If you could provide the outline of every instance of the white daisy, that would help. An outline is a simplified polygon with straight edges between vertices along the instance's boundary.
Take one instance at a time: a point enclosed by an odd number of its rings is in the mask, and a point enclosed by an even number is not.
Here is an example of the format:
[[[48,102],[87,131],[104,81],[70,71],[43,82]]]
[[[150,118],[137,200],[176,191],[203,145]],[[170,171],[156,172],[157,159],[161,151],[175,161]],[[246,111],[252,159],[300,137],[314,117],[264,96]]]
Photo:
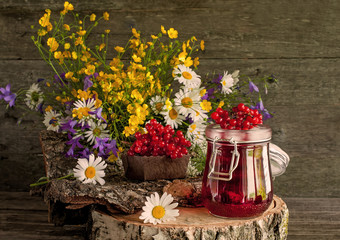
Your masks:
[[[197,108],[194,113],[190,114],[190,118],[195,122],[200,122],[204,121],[208,118],[207,111],[202,110],[202,108]]]
[[[95,99],[92,98],[85,101],[83,98],[83,100],[79,100],[74,103],[75,109],[74,107],[72,111],[72,115],[75,119],[76,117],[80,120],[79,122],[80,124],[81,122],[82,126],[90,120],[95,117],[95,114],[91,114],[90,112],[95,112],[96,108],[95,107]]]
[[[102,138],[108,138],[109,136],[108,132],[110,131],[105,129],[107,126],[107,124],[101,121],[100,121],[97,123],[93,122],[95,121],[90,120],[88,123],[90,127],[90,129],[85,132],[85,135],[87,139],[87,142],[90,142],[91,146],[93,143],[97,143],[96,139],[97,137]]]
[[[158,95],[156,96],[151,98],[150,103],[150,105],[155,114],[159,114],[162,110],[165,104],[166,99],[165,98]]]
[[[144,210],[139,218],[145,222],[143,223],[153,223],[155,226],[157,223],[161,223],[165,221],[176,220],[176,217],[179,216],[179,210],[175,209],[178,205],[178,203],[171,203],[173,202],[173,198],[170,194],[164,193],[161,198],[159,196],[157,192],[154,193],[156,194],[152,194],[151,197],[146,197],[147,201],[146,200],[145,205],[142,209]]]
[[[166,109],[160,113],[164,116],[164,119],[166,123],[166,124],[171,125],[172,128],[177,129],[179,124],[180,126],[185,118],[184,116],[179,114],[178,107],[174,106],[176,107],[171,107],[171,110]]]
[[[40,88],[37,83],[33,83],[30,88],[27,92],[26,95],[25,102],[28,107],[33,110],[36,109],[37,111],[39,104],[41,104],[43,101],[43,94]]]
[[[52,110],[45,112],[44,120],[43,122],[47,128],[47,130],[50,130],[58,132],[58,131],[60,127],[60,114],[53,110]]]
[[[222,93],[227,94],[233,93],[232,92],[231,88],[240,80],[238,78],[239,70],[237,70],[232,73],[233,74],[228,74],[227,70],[224,74],[223,78],[221,79],[222,89]]]
[[[176,69],[175,67],[173,74],[174,72],[175,77],[173,78],[183,84],[184,84],[185,87],[192,88],[196,88],[200,86],[201,84],[201,80],[199,75],[198,75],[192,70],[184,65],[178,65]]]
[[[94,154],[89,155],[89,160],[85,158],[82,158],[78,159],[78,165],[73,169],[74,175],[74,176],[84,183],[91,183],[95,184],[98,182],[102,185],[106,184],[103,178],[105,175],[104,169],[107,167],[106,163],[103,161],[101,157],[97,157],[96,160]]]
[[[201,122],[197,122],[189,125],[186,136],[187,138],[188,139],[194,144],[200,145],[206,141],[204,134],[206,126]]]
[[[199,106],[200,100],[200,95],[195,91],[191,91],[188,89],[180,89],[178,93],[175,94],[175,100],[174,98],[175,106],[178,106],[179,112],[181,114],[185,116],[186,118],[190,113],[193,117],[196,113],[196,110],[200,109],[200,104]]]

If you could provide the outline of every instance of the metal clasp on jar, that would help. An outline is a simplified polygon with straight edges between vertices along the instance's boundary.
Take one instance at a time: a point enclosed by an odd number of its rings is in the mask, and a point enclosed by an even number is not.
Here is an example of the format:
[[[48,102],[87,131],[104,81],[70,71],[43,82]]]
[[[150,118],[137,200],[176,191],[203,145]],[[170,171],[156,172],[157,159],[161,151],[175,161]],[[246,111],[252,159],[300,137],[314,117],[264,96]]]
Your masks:
[[[220,140],[222,140],[217,137],[215,137],[213,141],[213,144],[212,155],[209,162],[209,168],[208,179],[220,180],[225,181],[229,181],[232,179],[232,175],[233,171],[237,168],[239,161],[240,155],[237,149],[237,143],[233,138],[227,139],[223,139],[223,141],[227,141],[234,145],[234,149],[232,152],[231,150],[232,156],[229,170],[226,174],[226,172],[217,172],[215,171],[216,161],[217,154],[221,154],[221,150],[217,149],[216,146],[216,142]]]

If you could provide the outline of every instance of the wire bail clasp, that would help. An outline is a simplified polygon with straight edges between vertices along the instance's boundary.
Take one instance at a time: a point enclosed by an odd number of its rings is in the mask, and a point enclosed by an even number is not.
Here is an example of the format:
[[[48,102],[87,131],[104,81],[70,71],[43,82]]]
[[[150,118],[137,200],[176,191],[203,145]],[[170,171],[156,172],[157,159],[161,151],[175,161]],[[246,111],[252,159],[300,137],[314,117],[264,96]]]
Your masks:
[[[232,156],[229,170],[226,174],[226,172],[217,172],[215,171],[216,161],[217,154],[221,154],[222,152],[221,150],[216,148],[216,142],[220,140],[218,137],[215,137],[213,141],[213,145],[212,154],[211,159],[210,157],[209,168],[208,179],[220,180],[225,181],[229,181],[232,179],[232,175],[233,171],[237,168],[239,161],[240,155],[237,149],[237,142],[232,138],[225,140],[227,141],[234,145],[234,149],[232,152],[231,150]],[[236,161],[235,159],[236,156]]]

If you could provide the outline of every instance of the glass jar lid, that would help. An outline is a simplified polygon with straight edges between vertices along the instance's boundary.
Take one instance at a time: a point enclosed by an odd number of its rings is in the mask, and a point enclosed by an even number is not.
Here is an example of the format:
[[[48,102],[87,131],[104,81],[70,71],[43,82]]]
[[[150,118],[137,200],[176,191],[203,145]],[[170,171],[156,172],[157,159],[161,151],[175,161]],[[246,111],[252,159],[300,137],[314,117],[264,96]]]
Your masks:
[[[290,160],[290,158],[287,153],[282,150],[281,148],[276,145],[272,143],[269,143],[269,150],[270,148],[269,154],[271,165],[272,176],[275,177],[282,175],[285,172]]]
[[[263,125],[258,125],[255,127],[249,130],[232,130],[222,129],[219,124],[212,124],[208,126],[207,126],[205,131],[205,135],[208,140],[213,140],[217,139],[217,141],[220,141],[232,139],[238,143],[248,143],[265,142],[270,141],[272,134],[271,128],[269,126]]]

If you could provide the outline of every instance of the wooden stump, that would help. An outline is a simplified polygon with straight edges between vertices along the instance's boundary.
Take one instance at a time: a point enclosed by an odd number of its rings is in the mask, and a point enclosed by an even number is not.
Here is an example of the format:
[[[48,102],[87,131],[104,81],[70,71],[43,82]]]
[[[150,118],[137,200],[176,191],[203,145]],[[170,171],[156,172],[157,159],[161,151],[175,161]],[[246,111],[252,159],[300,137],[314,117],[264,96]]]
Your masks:
[[[118,212],[112,215],[108,215],[98,210],[92,210],[92,221],[90,225],[91,233],[90,238],[94,240],[113,239],[118,239],[122,240],[127,239],[141,240],[158,239],[166,240],[170,239],[207,240],[214,239],[222,240],[226,239],[230,240],[237,239],[255,240],[274,239],[287,239],[288,231],[288,221],[289,213],[286,205],[283,200],[274,195],[273,203],[264,214],[256,218],[238,219],[232,219],[218,218],[213,216],[204,208],[179,208],[180,216],[174,221],[163,223],[158,225],[144,224],[139,218],[140,212],[130,215],[126,215]]]

